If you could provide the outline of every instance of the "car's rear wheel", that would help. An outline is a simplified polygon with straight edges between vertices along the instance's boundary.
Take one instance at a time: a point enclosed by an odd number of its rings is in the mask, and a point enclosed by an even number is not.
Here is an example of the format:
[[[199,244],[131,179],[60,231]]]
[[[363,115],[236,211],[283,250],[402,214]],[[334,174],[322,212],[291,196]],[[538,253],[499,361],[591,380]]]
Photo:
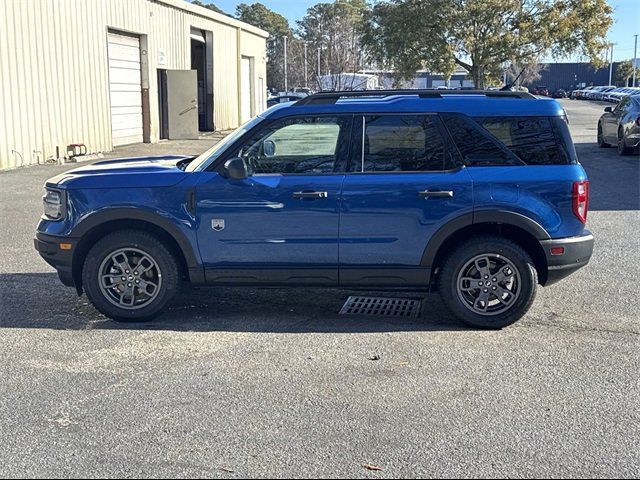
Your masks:
[[[123,230],[107,235],[93,246],[86,257],[83,268],[83,284],[88,297],[96,308],[105,315],[116,320],[125,321],[142,321],[149,320],[160,314],[177,291],[179,284],[179,273],[175,258],[159,239],[148,233],[136,230]]]
[[[597,131],[597,143],[600,148],[603,148],[610,147],[610,145],[604,141],[603,129],[601,124],[598,124]]]
[[[618,154],[622,156],[627,155],[629,155],[633,153],[633,148],[627,147],[625,143],[624,134],[622,127],[621,126],[618,130],[617,143],[617,148]]]
[[[438,288],[443,301],[455,316],[467,323],[478,327],[500,329],[517,321],[527,312],[535,298],[537,283],[537,273],[533,262],[527,252],[514,242],[497,236],[477,236],[459,245],[443,263],[438,279],[439,283]]]

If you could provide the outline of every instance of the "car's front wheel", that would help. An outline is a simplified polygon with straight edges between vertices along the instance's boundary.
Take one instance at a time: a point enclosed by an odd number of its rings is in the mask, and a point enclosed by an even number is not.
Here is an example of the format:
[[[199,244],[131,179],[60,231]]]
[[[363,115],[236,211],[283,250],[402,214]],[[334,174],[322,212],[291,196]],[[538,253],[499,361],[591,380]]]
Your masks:
[[[93,246],[86,257],[83,268],[83,285],[89,299],[100,312],[113,319],[123,321],[141,321],[150,320],[161,313],[177,291],[179,283],[179,274],[176,260],[163,243],[156,237],[146,232],[135,230],[124,230],[115,232],[104,237]]]
[[[597,131],[597,143],[600,148],[603,148],[610,147],[610,145],[604,141],[603,129],[601,124],[598,124]]]
[[[453,250],[443,264],[438,278],[440,294],[444,302],[454,315],[463,321],[476,327],[500,329],[517,321],[526,313],[534,301],[537,285],[537,272],[532,260],[525,250],[512,241],[496,236],[477,236],[461,244]]]

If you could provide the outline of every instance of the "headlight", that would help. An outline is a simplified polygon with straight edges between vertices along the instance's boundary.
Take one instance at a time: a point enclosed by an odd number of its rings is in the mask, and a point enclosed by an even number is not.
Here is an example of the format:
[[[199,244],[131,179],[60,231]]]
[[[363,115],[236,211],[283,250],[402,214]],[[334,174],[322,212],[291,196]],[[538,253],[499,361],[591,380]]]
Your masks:
[[[61,220],[64,215],[64,197],[61,191],[54,190],[46,188],[43,197],[43,208],[45,217],[50,220]]]

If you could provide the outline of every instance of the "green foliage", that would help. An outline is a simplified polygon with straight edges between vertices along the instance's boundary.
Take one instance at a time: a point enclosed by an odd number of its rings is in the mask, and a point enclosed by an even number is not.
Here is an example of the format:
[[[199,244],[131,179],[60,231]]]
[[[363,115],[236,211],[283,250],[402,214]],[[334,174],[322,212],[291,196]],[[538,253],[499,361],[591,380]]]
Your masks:
[[[620,63],[616,66],[616,81],[624,84],[624,86],[629,86],[629,81],[633,76],[633,63],[631,60],[627,60]],[[636,79],[640,78],[640,69],[636,67]]]
[[[270,33],[270,40],[280,37],[292,34],[287,18],[271,10],[261,3],[247,4],[243,3],[236,6],[236,17],[240,20],[265,30]]]
[[[226,15],[225,12],[215,5],[211,3],[203,3],[202,1],[198,0],[192,0],[191,3],[195,5],[203,7],[213,11],[217,13],[224,14]]]
[[[270,35],[267,41],[267,81],[270,86],[274,86],[279,89],[284,89],[284,67],[283,63],[284,45],[282,38],[286,36],[290,41],[293,37],[293,32],[289,26],[287,19],[283,16],[271,10],[261,3],[247,4],[243,3],[236,6],[236,17],[240,20],[269,32]]]
[[[524,65],[546,55],[560,57],[578,52],[589,57],[596,66],[601,63],[599,56],[605,46],[605,36],[612,22],[612,9],[605,0],[386,0],[374,4],[367,15],[363,39],[372,59],[394,69],[401,78],[409,78],[417,69],[424,68],[450,76],[457,65],[468,71],[477,87],[483,88],[486,82],[501,78],[505,66],[513,60]]]

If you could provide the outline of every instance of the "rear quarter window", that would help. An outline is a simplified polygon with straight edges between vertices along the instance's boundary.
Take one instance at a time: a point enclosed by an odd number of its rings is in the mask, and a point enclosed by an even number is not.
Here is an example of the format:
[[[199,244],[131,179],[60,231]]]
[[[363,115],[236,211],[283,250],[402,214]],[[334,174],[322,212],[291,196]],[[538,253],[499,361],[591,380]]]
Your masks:
[[[527,165],[559,165],[576,163],[575,152],[565,121],[558,117],[476,117],[476,122],[497,139]]]
[[[494,136],[476,122],[466,115],[455,113],[444,113],[441,117],[457,149],[464,164],[470,166],[507,166],[522,165],[525,164]]]

